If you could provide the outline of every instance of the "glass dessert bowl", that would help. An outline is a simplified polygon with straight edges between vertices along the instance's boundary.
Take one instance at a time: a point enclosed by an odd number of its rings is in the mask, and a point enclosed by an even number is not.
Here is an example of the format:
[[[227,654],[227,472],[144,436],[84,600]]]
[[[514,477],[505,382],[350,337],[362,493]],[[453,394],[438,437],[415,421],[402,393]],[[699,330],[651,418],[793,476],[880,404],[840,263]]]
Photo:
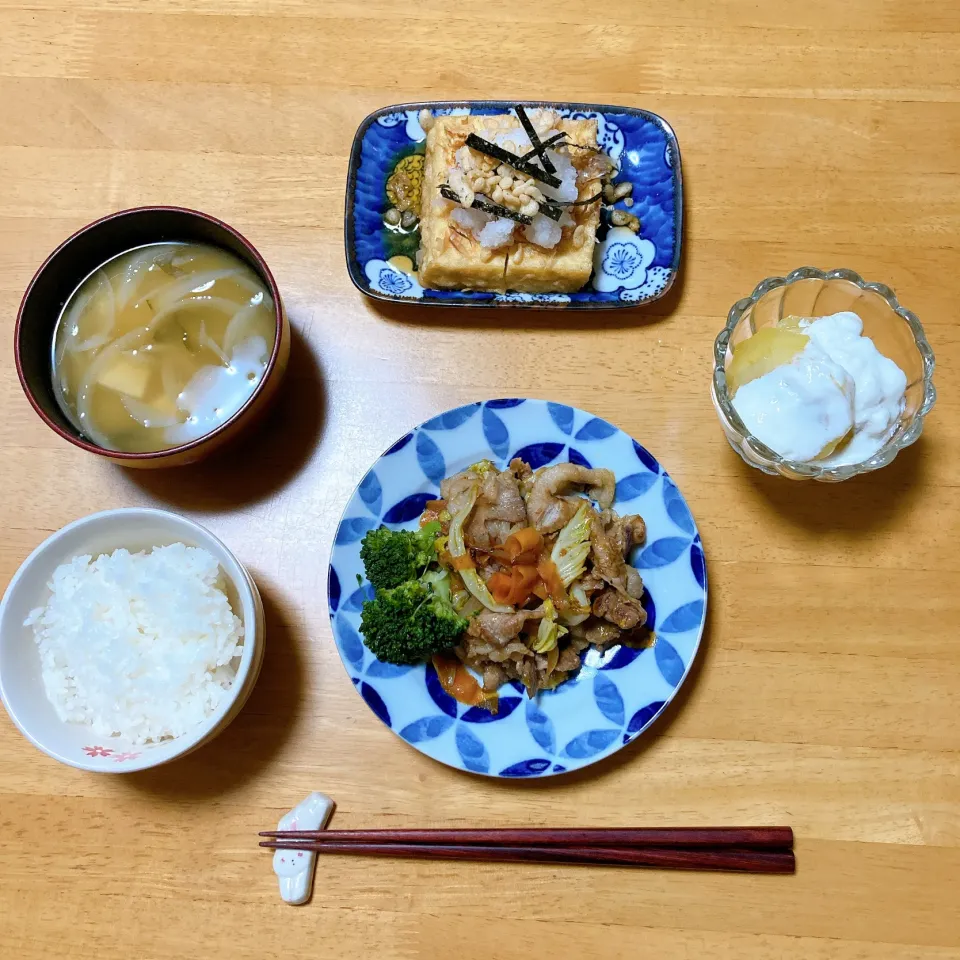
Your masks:
[[[901,306],[892,290],[882,284],[865,282],[858,274],[844,268],[826,272],[806,266],[785,276],[766,279],[730,309],[725,327],[715,339],[712,398],[729,443],[748,464],[774,476],[835,482],[877,469],[891,462],[901,449],[915,442],[922,432],[923,420],[935,402],[936,392],[933,384],[934,356],[917,316]],[[751,432],[733,401],[739,387],[761,375],[782,369],[780,363],[791,363],[790,338],[798,336],[797,318],[818,319],[850,311],[862,320],[862,338],[868,338],[875,347],[874,356],[881,364],[883,356],[898,366],[905,378],[902,403],[893,424],[877,450],[859,462],[842,462],[842,452],[822,459],[793,459],[773,449]],[[773,351],[744,349],[744,344],[762,330],[764,343],[773,345]],[[837,371],[823,354],[823,369]],[[848,436],[844,442],[852,446],[855,436]],[[739,353],[739,364],[734,364],[734,353]],[[808,330],[807,321],[803,321],[801,332]],[[790,445],[777,443],[782,451]]]

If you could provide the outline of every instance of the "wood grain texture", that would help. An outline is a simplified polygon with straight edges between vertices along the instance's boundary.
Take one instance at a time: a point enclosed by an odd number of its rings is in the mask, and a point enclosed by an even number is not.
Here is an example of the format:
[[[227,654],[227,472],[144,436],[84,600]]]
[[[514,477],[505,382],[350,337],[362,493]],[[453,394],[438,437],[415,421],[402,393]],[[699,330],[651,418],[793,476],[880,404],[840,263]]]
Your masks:
[[[960,7],[952,0],[674,0],[615,0],[600,7],[519,0],[496,10],[495,38],[477,46],[474,14],[441,0],[76,0],[0,1],[0,352],[0,586],[47,533],[93,510],[122,505],[169,506],[208,524],[249,566],[263,589],[270,638],[262,677],[245,711],[216,742],[171,767],[114,779],[67,769],[38,753],[0,717],[0,956],[28,960],[367,958],[390,960],[648,956],[729,960],[955,960],[960,957],[960,641],[960,481],[960,336],[957,324],[960,206]],[[351,688],[334,648],[324,599],[327,557],[343,503],[376,455],[415,423],[453,405],[494,395],[549,397],[588,408],[642,440],[671,471],[699,520],[710,569],[712,606],[701,658],[686,688],[649,735],[605,764],[543,784],[499,783],[457,774],[419,755],[384,728]],[[369,110],[400,100],[504,96],[624,103],[659,111],[678,133],[687,202],[682,278],[667,298],[645,310],[615,316],[403,310],[364,302],[347,279],[341,244],[344,182],[352,133]],[[148,201],[196,206],[233,223],[271,262],[296,329],[288,384],[270,427],[221,460],[172,474],[135,475],[62,444],[35,416],[20,392],[9,347],[18,299],[40,260],[72,230],[108,211]],[[708,397],[711,345],[729,307],[763,278],[806,264],[848,267],[891,286],[922,319],[937,355],[938,404],[921,441],[882,472],[839,487],[791,484],[747,469],[726,445]],[[336,827],[553,826],[791,823],[797,832],[798,875],[784,878],[330,858],[322,863],[312,906],[286,908],[256,834],[313,789],[337,798]]]

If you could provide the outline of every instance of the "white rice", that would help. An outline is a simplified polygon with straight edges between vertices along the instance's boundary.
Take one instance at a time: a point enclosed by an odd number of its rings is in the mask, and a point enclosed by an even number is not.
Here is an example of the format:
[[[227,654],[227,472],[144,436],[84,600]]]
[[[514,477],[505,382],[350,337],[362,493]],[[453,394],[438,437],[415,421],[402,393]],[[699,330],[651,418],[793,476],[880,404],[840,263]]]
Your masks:
[[[88,725],[99,736],[117,736],[136,744],[181,736],[213,714],[234,682],[243,640],[243,623],[233,612],[223,588],[224,580],[216,558],[205,550],[178,543],[135,554],[123,549],[97,557],[81,556],[56,568],[49,586],[52,594],[44,606],[32,611],[24,624],[32,626],[41,657],[42,677],[48,698],[63,721]]]

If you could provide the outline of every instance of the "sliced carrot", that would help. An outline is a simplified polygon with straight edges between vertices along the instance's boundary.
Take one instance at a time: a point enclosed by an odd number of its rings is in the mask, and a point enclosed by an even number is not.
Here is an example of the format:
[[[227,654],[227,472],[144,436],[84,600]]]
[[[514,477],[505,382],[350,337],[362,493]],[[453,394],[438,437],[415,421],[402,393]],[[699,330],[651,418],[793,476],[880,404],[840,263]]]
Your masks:
[[[510,568],[509,572],[499,571],[491,576],[488,586],[496,601],[500,603],[519,607],[526,603],[538,582],[539,576],[536,566],[530,565],[519,565]]]
[[[436,653],[431,659],[442,687],[446,690],[452,687],[454,680],[457,668],[461,664],[458,658]]]
[[[538,572],[546,587],[550,597],[555,602],[566,602],[566,591],[555,563],[544,553],[541,557],[537,567]]]
[[[470,671],[455,657],[438,654],[431,657],[443,690],[459,702],[471,706],[484,706],[493,713],[497,712],[498,695],[485,692]]]
[[[505,604],[509,603],[513,592],[513,579],[511,575],[503,572],[495,572],[486,583],[495,600],[499,604]]]
[[[504,543],[503,547],[512,562],[517,562],[521,556],[528,555],[533,559],[543,543],[543,536],[534,527],[525,527],[510,535]]]
[[[539,573],[536,565],[518,565],[512,568],[515,585],[520,589],[526,590],[529,593],[533,588],[539,578]]]
[[[472,555],[468,552],[460,556],[455,557],[451,556],[451,564],[453,568],[459,571],[466,570],[475,569],[476,565]]]
[[[539,576],[536,566],[530,565],[519,565],[511,568],[512,586],[512,591],[509,603],[517,607],[521,607],[526,603],[539,580]]]

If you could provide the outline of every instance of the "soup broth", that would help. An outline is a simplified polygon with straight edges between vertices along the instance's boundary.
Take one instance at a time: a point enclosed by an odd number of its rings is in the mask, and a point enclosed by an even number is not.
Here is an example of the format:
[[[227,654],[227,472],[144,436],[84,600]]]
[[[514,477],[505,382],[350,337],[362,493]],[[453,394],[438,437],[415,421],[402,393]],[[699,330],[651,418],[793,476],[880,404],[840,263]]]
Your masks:
[[[64,414],[83,435],[105,449],[129,452],[157,451],[199,439],[233,416],[247,401],[264,375],[276,334],[274,304],[266,285],[250,267],[232,254],[215,247],[190,243],[163,243],[137,248],[110,260],[84,280],[67,301],[55,328],[52,356],[53,389]]]

